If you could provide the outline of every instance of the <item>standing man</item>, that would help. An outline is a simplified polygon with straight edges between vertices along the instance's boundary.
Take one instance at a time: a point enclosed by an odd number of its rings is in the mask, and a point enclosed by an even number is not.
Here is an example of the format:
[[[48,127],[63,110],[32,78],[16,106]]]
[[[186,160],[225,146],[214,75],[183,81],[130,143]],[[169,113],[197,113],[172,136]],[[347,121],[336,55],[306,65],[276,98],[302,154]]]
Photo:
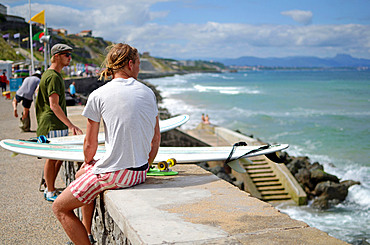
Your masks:
[[[126,44],[118,43],[111,48],[105,60],[105,69],[100,75],[106,79],[111,76],[113,80],[91,93],[82,115],[88,118],[86,135],[83,146],[85,161],[76,175],[77,179],[66,188],[56,200],[53,205],[53,211],[74,244],[90,244],[93,240],[91,234],[91,225],[94,208],[94,200],[97,195],[107,189],[114,189],[125,188],[142,183],[146,180],[146,174],[158,151],[160,140],[160,134],[157,108],[155,94],[147,87],[136,80],[139,72],[140,61],[138,51]],[[99,125],[102,118],[105,130],[105,145],[107,150],[104,156],[98,160],[93,158],[97,150]],[[74,214],[73,210],[82,206],[83,221],[81,222]]]
[[[69,89],[69,91],[70,95],[74,98],[76,96],[75,81],[74,81],[70,84]]]
[[[65,87],[63,79],[60,73],[63,67],[68,66],[71,60],[71,54],[72,48],[64,44],[57,44],[52,47],[51,52],[52,57],[51,60],[52,63],[48,70],[44,72],[40,82],[36,102],[36,114],[38,125],[37,132],[37,136],[44,135],[48,138],[67,136],[70,129],[74,136],[77,134],[82,134],[82,131],[72,123],[67,117],[65,94]],[[45,190],[44,196],[47,200],[52,202],[56,199],[57,195],[55,188],[55,180],[60,168],[62,161],[47,159],[44,168],[44,173],[45,181],[47,186]]]
[[[0,83],[2,90],[2,92],[6,91],[6,87],[7,83],[8,79],[7,81],[6,70],[4,70],[2,75],[0,77]]]
[[[41,74],[42,73],[38,70],[31,76],[26,78],[23,82],[21,86],[17,91],[12,103],[13,104],[14,112],[14,116],[18,118],[17,105],[17,104],[21,102],[22,100],[23,111],[22,116],[20,119],[20,128],[25,132],[30,132],[31,123],[30,120],[29,111],[33,100],[33,96],[36,89],[40,82]]]

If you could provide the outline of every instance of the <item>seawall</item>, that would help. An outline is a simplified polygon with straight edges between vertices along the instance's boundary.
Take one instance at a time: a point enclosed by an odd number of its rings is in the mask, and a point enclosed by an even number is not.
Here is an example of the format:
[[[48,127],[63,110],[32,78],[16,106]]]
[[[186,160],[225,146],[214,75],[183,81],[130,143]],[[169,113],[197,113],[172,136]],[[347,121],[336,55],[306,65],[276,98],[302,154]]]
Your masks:
[[[288,215],[281,213],[271,205],[254,197],[196,165],[192,164],[178,164],[172,168],[180,173],[175,176],[149,176],[145,183],[132,188],[104,192],[97,198],[93,224],[93,234],[99,244],[316,244],[347,244],[330,236],[324,232],[309,226],[303,222],[291,219]],[[82,106],[68,107],[69,118],[84,130],[87,122],[81,117]],[[176,129],[170,133],[170,137],[165,136],[164,138],[174,139],[178,136],[198,142],[196,138],[192,137]]]

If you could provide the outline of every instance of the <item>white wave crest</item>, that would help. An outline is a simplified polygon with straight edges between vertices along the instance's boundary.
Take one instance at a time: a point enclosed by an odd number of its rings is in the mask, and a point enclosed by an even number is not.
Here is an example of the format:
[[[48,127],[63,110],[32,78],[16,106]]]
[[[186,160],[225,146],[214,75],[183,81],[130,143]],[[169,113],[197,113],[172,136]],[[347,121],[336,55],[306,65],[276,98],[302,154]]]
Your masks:
[[[369,189],[362,185],[355,185],[349,188],[349,192],[347,198],[348,201],[353,202],[359,205],[363,208],[369,210],[370,210],[370,189]]]
[[[197,91],[201,93],[204,92],[214,92],[224,94],[229,94],[233,95],[240,94],[259,94],[262,92],[258,90],[249,89],[245,87],[238,87],[228,86],[230,87],[224,86],[205,86],[197,84],[198,85],[194,85],[194,87]]]

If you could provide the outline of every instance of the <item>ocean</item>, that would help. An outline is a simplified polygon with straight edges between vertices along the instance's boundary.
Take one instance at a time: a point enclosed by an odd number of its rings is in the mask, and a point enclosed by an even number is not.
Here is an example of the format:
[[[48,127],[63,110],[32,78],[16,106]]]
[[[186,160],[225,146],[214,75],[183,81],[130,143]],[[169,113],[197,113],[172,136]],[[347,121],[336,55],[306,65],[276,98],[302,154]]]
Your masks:
[[[348,243],[355,244],[363,240],[370,242],[370,115],[370,71],[340,70],[281,71],[274,70],[270,71],[240,71],[236,73],[210,73],[179,75],[147,80],[158,87],[164,100],[161,106],[166,107],[172,115],[189,114],[191,120],[181,128],[188,129],[196,127],[201,121],[201,113],[208,114],[211,123],[234,130],[239,130],[245,134],[250,135],[269,143],[287,143],[291,145],[287,151],[291,156],[308,156],[312,162],[317,161],[323,165],[326,172],[336,175],[342,180],[350,180],[360,181],[362,185],[352,186],[345,201],[325,211],[318,211],[308,206],[279,205],[277,209],[293,218],[304,222]]]

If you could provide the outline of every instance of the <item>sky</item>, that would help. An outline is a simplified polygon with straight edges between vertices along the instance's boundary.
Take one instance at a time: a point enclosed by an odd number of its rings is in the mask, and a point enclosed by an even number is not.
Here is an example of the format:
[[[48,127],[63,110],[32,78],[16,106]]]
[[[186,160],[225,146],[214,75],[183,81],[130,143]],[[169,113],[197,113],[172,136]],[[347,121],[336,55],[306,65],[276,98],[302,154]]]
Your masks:
[[[141,52],[149,52],[153,56],[158,57],[180,59],[210,59],[237,58],[242,56],[267,57],[312,56],[324,58],[344,54],[352,55],[353,57],[370,59],[370,0],[103,0],[31,0],[31,12],[32,16],[45,9],[47,26],[55,29],[62,28],[67,29],[69,34],[77,33],[83,30],[92,30],[93,36],[100,37],[116,43],[123,42],[135,47]],[[28,22],[29,18],[29,0],[0,0],[2,4],[8,7],[8,14],[24,17]]]

